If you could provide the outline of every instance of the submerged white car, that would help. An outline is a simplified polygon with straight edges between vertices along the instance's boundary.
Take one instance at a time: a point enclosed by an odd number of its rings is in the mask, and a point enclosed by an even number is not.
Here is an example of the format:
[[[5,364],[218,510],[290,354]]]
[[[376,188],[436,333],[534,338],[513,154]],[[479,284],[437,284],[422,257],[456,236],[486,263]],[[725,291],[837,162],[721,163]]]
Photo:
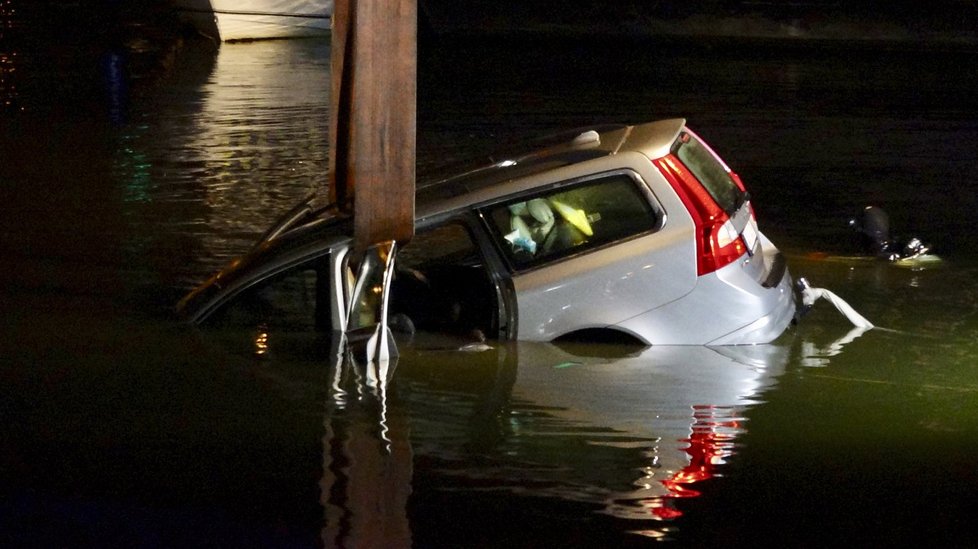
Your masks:
[[[563,339],[633,340],[645,344],[752,344],[769,342],[781,335],[796,314],[796,300],[784,258],[772,242],[759,232],[748,194],[739,178],[681,118],[631,126],[603,127],[576,133],[538,149],[496,158],[450,178],[419,184],[416,199],[416,235],[397,255],[388,311],[395,324],[420,331],[484,334],[487,338],[544,341]],[[350,299],[347,257],[352,245],[352,220],[333,206],[318,206],[312,197],[284,217],[251,251],[183,299],[178,308],[191,322],[260,323],[271,328],[341,330]]]

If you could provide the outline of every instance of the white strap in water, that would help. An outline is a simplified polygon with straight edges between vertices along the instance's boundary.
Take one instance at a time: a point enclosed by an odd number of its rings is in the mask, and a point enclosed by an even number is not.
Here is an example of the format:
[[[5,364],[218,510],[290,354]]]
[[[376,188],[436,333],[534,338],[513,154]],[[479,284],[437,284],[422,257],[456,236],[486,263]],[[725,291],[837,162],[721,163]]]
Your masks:
[[[810,306],[819,298],[824,298],[834,305],[853,325],[859,328],[870,329],[874,327],[872,323],[853,309],[850,305],[841,298],[829,290],[821,288],[804,287],[801,291],[803,305]]]

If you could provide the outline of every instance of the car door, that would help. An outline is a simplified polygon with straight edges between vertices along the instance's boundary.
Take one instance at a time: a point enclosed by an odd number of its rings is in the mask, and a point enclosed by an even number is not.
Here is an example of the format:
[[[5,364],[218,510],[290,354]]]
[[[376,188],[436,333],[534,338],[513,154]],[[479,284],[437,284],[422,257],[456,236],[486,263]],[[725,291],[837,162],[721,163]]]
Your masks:
[[[674,196],[655,196],[638,171],[630,169],[614,169],[605,172],[548,185],[541,191],[520,195],[483,208],[481,212],[510,268],[518,306],[518,339],[547,341],[578,330],[610,327],[683,296],[696,284],[694,252],[689,223],[681,223],[685,210]],[[666,211],[676,212],[676,222],[667,222]]]
[[[392,323],[397,324],[407,317],[414,329],[420,332],[435,332],[470,339],[505,339],[512,336],[510,313],[512,308],[504,280],[499,276],[500,263],[487,241],[484,230],[469,213],[459,213],[449,217],[421,223],[414,237],[397,254],[389,309]]]

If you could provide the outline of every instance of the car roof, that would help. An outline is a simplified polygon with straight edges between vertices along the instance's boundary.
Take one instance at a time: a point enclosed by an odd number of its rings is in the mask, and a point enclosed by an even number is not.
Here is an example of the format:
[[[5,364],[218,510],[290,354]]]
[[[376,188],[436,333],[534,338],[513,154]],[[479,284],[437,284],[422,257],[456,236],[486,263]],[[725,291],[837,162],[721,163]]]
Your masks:
[[[479,161],[452,168],[452,176],[430,178],[417,184],[416,205],[420,216],[470,204],[464,197],[474,193],[479,195],[481,201],[494,199],[509,192],[506,183],[594,159],[631,151],[640,152],[653,159],[665,156],[685,125],[685,119],[677,118],[637,125],[607,125],[566,131],[524,144],[495,152]]]
[[[482,202],[505,196],[513,190],[507,183],[559,168],[628,151],[640,152],[653,159],[667,155],[685,124],[685,119],[672,119],[632,126],[624,125],[598,127],[561,133],[535,142],[536,147],[525,147],[516,153],[496,153],[485,160],[457,170],[453,176],[433,179],[418,184],[416,205],[418,222],[428,213],[449,212],[474,204],[470,195],[476,194]],[[263,237],[251,252],[238,259],[183,299],[178,309],[194,322],[200,321],[217,305],[215,298],[226,290],[235,291],[247,285],[250,272],[273,274],[310,257],[320,255],[334,245],[351,239],[353,225],[350,215],[331,205],[315,205],[315,193],[285,217],[314,221],[283,224]]]

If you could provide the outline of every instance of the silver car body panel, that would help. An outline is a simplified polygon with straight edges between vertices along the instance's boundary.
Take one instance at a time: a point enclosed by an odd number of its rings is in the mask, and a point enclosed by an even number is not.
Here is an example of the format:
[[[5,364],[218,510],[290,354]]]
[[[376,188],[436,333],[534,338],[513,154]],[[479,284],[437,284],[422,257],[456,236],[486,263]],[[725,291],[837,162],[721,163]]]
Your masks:
[[[699,344],[722,345],[767,343],[777,338],[792,320],[795,310],[795,300],[791,278],[786,269],[775,285],[767,287],[758,279],[756,267],[773,264],[778,250],[761,234],[759,252],[752,257],[746,256],[710,274],[698,277],[696,287],[681,300],[672,302],[620,323],[618,327],[650,344]]]
[[[673,192],[663,192],[669,185],[644,154],[622,153],[616,156],[592,161],[590,171],[594,173],[627,167],[641,178],[649,196],[664,212],[665,220],[660,229],[655,232],[607,247],[587,252],[513,276],[520,317],[518,339],[548,341],[572,331],[593,328],[606,328],[681,298],[693,290],[697,282],[693,221],[680,200]],[[648,336],[633,334],[648,343]]]

